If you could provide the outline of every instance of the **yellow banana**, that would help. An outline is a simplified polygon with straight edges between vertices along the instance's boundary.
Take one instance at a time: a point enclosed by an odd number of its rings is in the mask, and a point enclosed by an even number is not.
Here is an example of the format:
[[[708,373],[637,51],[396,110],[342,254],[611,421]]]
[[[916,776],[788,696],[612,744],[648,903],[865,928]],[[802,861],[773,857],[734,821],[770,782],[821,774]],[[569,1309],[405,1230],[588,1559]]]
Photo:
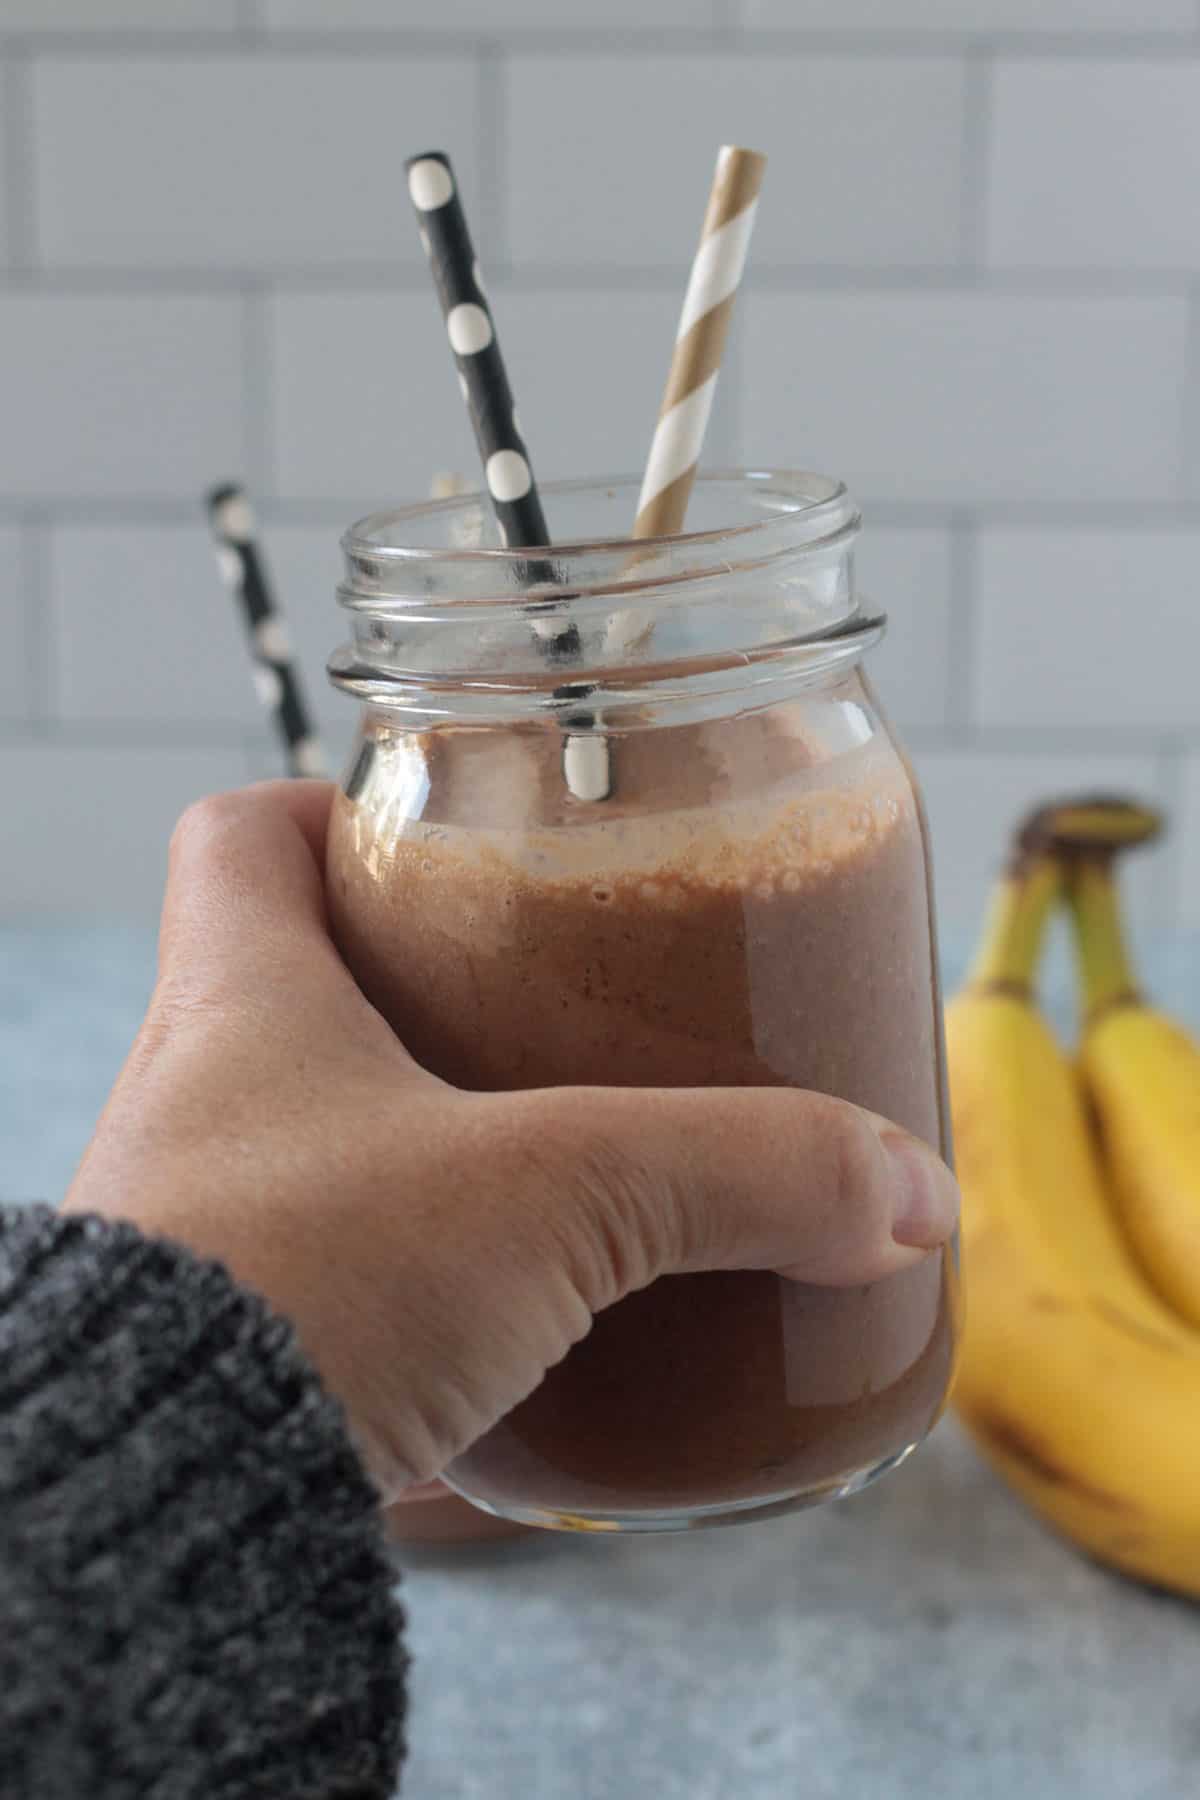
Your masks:
[[[956,1155],[963,1189],[966,1325],[954,1406],[991,1463],[1052,1525],[1098,1558],[1143,1579],[1200,1597],[1200,1337],[1165,1307],[1132,1262],[1109,1205],[1075,1070],[1033,1003],[1029,986],[1046,918],[1058,895],[1058,865],[1040,854],[1004,881],[972,977],[947,1008],[947,1035]]]
[[[1084,1011],[1080,1065],[1099,1131],[1114,1205],[1127,1239],[1150,1282],[1183,1319],[1200,1328],[1200,1048],[1179,1025],[1149,1005],[1139,991],[1125,942],[1113,865],[1118,850],[1156,834],[1158,817],[1146,808],[1109,802],[1073,809],[1074,828],[1055,822],[1051,841],[1062,854],[1083,987]]]

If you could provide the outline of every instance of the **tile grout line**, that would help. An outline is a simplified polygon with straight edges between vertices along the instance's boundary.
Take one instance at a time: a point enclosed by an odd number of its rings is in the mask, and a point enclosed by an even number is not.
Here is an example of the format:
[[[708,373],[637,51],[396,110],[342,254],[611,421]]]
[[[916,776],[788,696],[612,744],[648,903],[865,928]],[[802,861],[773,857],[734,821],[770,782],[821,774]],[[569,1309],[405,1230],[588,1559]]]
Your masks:
[[[961,265],[792,264],[764,261],[754,267],[754,283],[762,293],[883,299],[913,295],[1022,300],[1178,302],[1190,298],[1198,278],[1197,269],[1130,271],[1107,269],[1053,270],[1042,268],[972,270]],[[19,285],[52,294],[63,293],[223,295],[240,290],[251,272],[243,265],[67,265],[19,270]],[[611,293],[662,292],[678,288],[679,270],[672,265],[575,264],[491,265],[491,279],[516,291],[597,289]],[[405,259],[389,262],[276,264],[265,272],[276,287],[338,295],[394,289],[412,293],[428,286],[425,265]],[[0,267],[0,295],[14,272]],[[489,191],[493,171],[483,171],[482,191]]]
[[[249,727],[241,733],[241,752],[247,781],[251,783],[270,778],[278,772],[276,765],[280,748],[264,734]],[[272,750],[275,754],[276,763],[271,761]]]
[[[946,731],[954,747],[965,747],[973,741],[975,724],[974,689],[978,643],[978,583],[979,561],[978,522],[968,512],[956,510],[951,516],[949,527],[949,585],[950,603],[947,621],[947,653],[945,707]]]
[[[191,56],[230,57],[250,43],[264,41],[257,27],[247,27],[236,21],[228,26],[175,30],[148,28],[116,28],[86,32],[65,30],[57,31],[28,27],[8,31],[0,23],[0,55],[15,43],[40,59],[105,63],[124,58],[177,60]],[[423,54],[425,49],[419,42],[414,53]],[[317,46],[325,40],[314,34]]]
[[[965,26],[932,28],[793,28],[747,27],[741,32],[740,46],[749,53],[821,54],[850,60],[877,58],[917,59],[976,54],[1022,60],[1075,61],[1128,59],[1165,61],[1182,54],[1200,55],[1200,27],[1167,28],[1157,31],[1107,31],[1085,28],[1073,31],[1044,31]]]
[[[937,751],[1008,758],[1030,755],[1050,757],[1144,757],[1173,776],[1182,774],[1184,759],[1200,754],[1200,734],[1192,738],[1176,729],[1156,734],[1137,727],[1118,733],[1097,724],[1086,727],[994,727],[982,729],[967,742],[953,740],[940,726],[909,721],[903,732],[905,745],[921,754]],[[52,736],[58,742],[137,748],[163,744],[191,748],[231,747],[247,737],[252,743],[274,745],[272,740],[252,725],[243,726],[233,721],[197,721],[167,725],[160,721],[139,722],[110,719],[59,720],[53,717],[43,720],[0,720],[0,740]],[[1165,787],[1155,786],[1156,797],[1166,803]],[[1172,788],[1170,803],[1178,813],[1178,801]]]
[[[1200,498],[1161,502],[1124,502],[1113,496],[1088,501],[1064,499],[1047,502],[981,499],[968,502],[949,496],[909,501],[859,488],[856,492],[873,525],[950,528],[957,513],[966,515],[974,527],[1002,527],[1017,530],[1113,528],[1133,532],[1152,530],[1200,531]],[[35,508],[52,524],[90,524],[195,523],[194,496],[128,493],[112,495],[46,491],[40,494],[0,495],[0,523],[18,524]],[[272,487],[262,497],[284,523],[324,523],[356,498],[354,494],[282,493]]]
[[[23,286],[34,269],[36,243],[34,142],[31,59],[23,46],[17,45],[9,49],[0,63],[0,118],[3,126],[4,210],[7,244],[6,273]]]
[[[1193,497],[1194,478],[1200,458],[1200,275],[1190,282],[1187,297],[1182,379],[1180,385],[1177,460],[1175,493],[1181,504]]]
[[[747,467],[751,458],[745,444],[744,402],[745,362],[745,339],[747,328],[747,314],[744,305],[739,311],[735,311],[732,330],[729,335],[721,378],[727,387],[726,408],[726,420],[728,435],[728,463],[734,467]]]
[[[1182,741],[1161,745],[1156,757],[1157,796],[1166,817],[1167,827],[1163,849],[1163,907],[1160,925],[1168,929],[1180,929],[1184,910],[1184,865],[1179,833],[1176,828],[1184,813],[1184,761],[1186,746]]]
[[[977,279],[985,267],[987,212],[990,168],[989,161],[992,149],[995,61],[988,52],[972,50],[965,59],[963,85],[963,162],[959,230],[960,253],[965,268],[974,272]]]
[[[513,213],[509,197],[513,188],[513,149],[507,85],[507,49],[498,39],[480,42],[475,71],[479,109],[475,139],[475,157],[479,163],[479,235],[484,245],[484,276],[501,287],[513,284]]]
[[[959,754],[984,755],[1011,758],[1027,755],[1052,758],[1067,757],[1144,757],[1152,761],[1163,754],[1189,754],[1200,750],[1200,729],[1193,738],[1173,728],[1159,732],[1136,726],[1118,730],[1098,724],[1083,726],[986,726],[977,728],[969,738],[957,738],[940,726],[909,721],[903,734],[906,745],[923,753],[938,749]]]
[[[265,736],[256,741],[252,728],[243,729],[234,724],[221,725],[145,723],[134,727],[114,721],[96,720],[50,722],[47,730],[37,731],[24,721],[0,721],[0,748],[36,748],[49,744],[68,751],[86,750],[140,752],[157,750],[174,751],[239,751],[256,742],[266,747],[270,742]]]
[[[1069,60],[1174,60],[1181,55],[1200,56],[1200,27],[1137,32],[1103,31],[1046,32],[960,27],[914,29],[748,26],[728,17],[721,0],[713,23],[705,26],[640,26],[615,34],[610,26],[520,30],[508,43],[512,54],[534,57],[684,55],[792,56],[798,60],[819,56],[848,60],[923,60],[976,53],[1020,59]],[[115,55],[225,54],[248,41],[284,56],[374,57],[383,54],[473,57],[483,41],[494,41],[494,27],[431,28],[402,25],[392,27],[272,28],[261,22],[255,0],[242,0],[233,25],[176,31],[133,27],[100,32],[25,28],[11,32],[0,26],[0,49],[18,42],[41,54],[103,60]]]
[[[21,556],[27,641],[26,668],[34,707],[28,722],[32,737],[40,740],[51,734],[55,716],[58,687],[53,649],[52,611],[53,605],[50,575],[50,537],[52,528],[48,515],[42,508],[30,507],[21,522]]]
[[[511,271],[508,195],[511,183],[507,104],[507,73],[504,46],[497,40],[483,40],[477,47],[475,75],[477,100],[476,158],[479,172],[478,215],[481,222],[476,234],[480,237],[485,280],[505,281]],[[476,209],[468,205],[469,216]]]
[[[268,295],[263,281],[246,279],[241,292],[241,445],[245,479],[254,503],[273,495],[277,476],[274,453],[274,433],[272,407],[272,359],[267,317]],[[219,471],[214,471],[213,479],[224,479]]]
[[[731,47],[739,41],[745,32],[739,0],[710,0],[712,15],[712,27],[725,41],[725,47]]]

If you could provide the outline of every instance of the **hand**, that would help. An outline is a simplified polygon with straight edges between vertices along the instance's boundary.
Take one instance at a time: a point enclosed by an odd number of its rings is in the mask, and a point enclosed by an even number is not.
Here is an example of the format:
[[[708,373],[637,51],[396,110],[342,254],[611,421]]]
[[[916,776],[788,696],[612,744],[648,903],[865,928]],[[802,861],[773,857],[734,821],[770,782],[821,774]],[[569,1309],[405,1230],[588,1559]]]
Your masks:
[[[568,1088],[490,1095],[459,1092],[422,1070],[353,983],[328,934],[321,874],[331,791],[326,784],[277,782],[203,801],[186,813],[172,840],[156,988],[146,1018],[72,1187],[68,1207],[123,1218],[219,1259],[287,1316],[339,1399],[384,1498],[429,1479],[522,1398],[589,1328],[593,1314],[664,1273],[722,1269],[771,1269],[808,1282],[855,1285],[901,1271],[951,1235],[958,1191],[944,1163],[897,1127],[840,1101],[788,1089],[648,1090]]]

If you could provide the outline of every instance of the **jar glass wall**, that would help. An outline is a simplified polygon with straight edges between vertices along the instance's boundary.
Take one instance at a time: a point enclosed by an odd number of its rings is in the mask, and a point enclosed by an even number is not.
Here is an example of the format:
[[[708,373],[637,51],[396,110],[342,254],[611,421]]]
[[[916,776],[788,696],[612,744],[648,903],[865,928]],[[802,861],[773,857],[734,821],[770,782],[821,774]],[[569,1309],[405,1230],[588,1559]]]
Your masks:
[[[751,473],[698,482],[690,535],[632,546],[617,534],[633,511],[633,483],[549,485],[544,496],[560,541],[544,554],[490,548],[482,501],[467,498],[366,521],[344,540],[354,640],[331,663],[335,679],[365,702],[356,756],[329,833],[329,898],[337,942],[365,992],[428,1069],[468,1090],[564,1085],[799,1086],[858,1102],[948,1151],[927,839],[913,776],[859,665],[883,626],[864,606],[853,579],[857,513],[842,487],[819,476]],[[952,1251],[871,1286],[832,1290],[758,1273],[670,1276],[619,1302],[518,1407],[454,1462],[446,1478],[471,1501],[503,1516],[541,1525],[666,1530],[798,1506],[851,1491],[907,1454],[937,1418],[949,1385],[957,1327],[957,1267]]]

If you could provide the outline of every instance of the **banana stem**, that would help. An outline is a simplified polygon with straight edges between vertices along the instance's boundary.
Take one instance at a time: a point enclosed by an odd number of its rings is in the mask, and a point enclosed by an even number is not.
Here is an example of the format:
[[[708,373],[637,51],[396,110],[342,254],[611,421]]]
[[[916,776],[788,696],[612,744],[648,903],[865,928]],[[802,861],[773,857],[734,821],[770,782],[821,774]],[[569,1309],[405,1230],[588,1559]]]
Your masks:
[[[970,986],[1001,989],[1029,995],[1048,919],[1061,890],[1061,873],[1055,858],[1045,855],[1031,858],[1002,879],[995,890],[985,924],[981,943],[968,976]]]
[[[1111,855],[1098,854],[1073,859],[1067,873],[1067,892],[1074,929],[1075,945],[1082,988],[1085,1023],[1116,1003],[1137,1000],[1139,991],[1125,936]]]

